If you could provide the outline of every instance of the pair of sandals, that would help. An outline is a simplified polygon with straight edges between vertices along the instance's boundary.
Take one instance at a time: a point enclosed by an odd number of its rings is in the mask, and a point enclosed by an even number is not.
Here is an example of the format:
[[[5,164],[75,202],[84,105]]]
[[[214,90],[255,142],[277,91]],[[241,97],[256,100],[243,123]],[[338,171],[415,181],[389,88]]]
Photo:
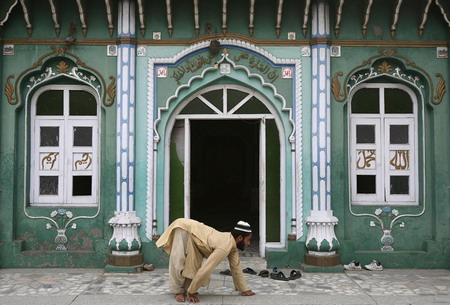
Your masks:
[[[301,272],[296,270],[292,270],[289,277],[286,277],[283,272],[279,270],[276,266],[270,274],[270,278],[277,280],[285,281],[294,280],[302,277],[302,276]],[[250,275],[255,275],[258,273],[251,268],[245,268],[244,270],[243,268],[243,273],[252,274]],[[263,270],[259,272],[258,276],[265,277],[269,277],[269,271],[267,270]],[[232,272],[228,269],[225,270],[218,273],[222,274],[220,275],[225,275],[230,276]]]
[[[242,273],[247,273],[252,275],[256,275],[258,273],[251,268],[246,268],[242,270],[244,272]],[[219,272],[222,276],[223,275],[231,276],[231,271],[230,269],[226,269],[226,270]]]
[[[282,271],[278,270],[278,269],[279,268],[275,267],[270,274],[270,279],[285,281],[294,280],[302,277],[302,276],[301,272],[296,270],[292,270],[289,277],[286,277]],[[269,271],[267,270],[262,270],[258,275],[258,276],[265,277],[269,277]]]

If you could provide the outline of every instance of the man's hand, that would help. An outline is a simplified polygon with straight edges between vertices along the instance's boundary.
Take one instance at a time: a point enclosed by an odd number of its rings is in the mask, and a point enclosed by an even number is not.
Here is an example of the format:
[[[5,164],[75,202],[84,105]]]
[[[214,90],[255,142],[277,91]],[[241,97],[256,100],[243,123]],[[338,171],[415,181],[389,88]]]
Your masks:
[[[247,291],[243,292],[242,291],[242,296],[251,296],[256,294],[250,290]]]
[[[187,293],[187,298],[189,302],[196,303],[200,302],[199,296],[198,293],[194,293],[194,294]]]

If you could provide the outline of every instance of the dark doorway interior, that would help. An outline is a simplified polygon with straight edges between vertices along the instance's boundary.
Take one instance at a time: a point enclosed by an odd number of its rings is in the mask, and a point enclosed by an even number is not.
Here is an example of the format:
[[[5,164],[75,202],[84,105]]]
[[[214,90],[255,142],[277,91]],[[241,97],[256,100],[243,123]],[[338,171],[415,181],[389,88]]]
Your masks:
[[[254,238],[259,240],[259,124],[259,120],[192,120],[191,125],[191,217],[215,228],[220,231],[229,231],[240,219],[251,223]]]

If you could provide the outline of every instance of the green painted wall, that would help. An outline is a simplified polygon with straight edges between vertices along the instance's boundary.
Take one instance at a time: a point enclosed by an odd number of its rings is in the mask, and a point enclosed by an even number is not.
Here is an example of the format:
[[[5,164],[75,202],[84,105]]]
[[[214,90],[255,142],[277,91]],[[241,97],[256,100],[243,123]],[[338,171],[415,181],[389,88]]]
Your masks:
[[[171,222],[178,218],[182,218],[184,215],[184,167],[180,160],[176,151],[176,143],[171,142],[170,149],[170,178],[169,186],[170,190],[169,199],[170,204],[169,213],[169,221]]]
[[[334,31],[334,26],[336,23],[336,14],[330,14],[331,36],[332,39],[346,40],[346,39],[353,40],[381,41],[380,42],[392,40],[390,28],[393,22],[392,18],[396,8],[397,2],[374,3],[371,10],[366,37],[362,36],[361,28],[363,24],[363,17],[367,7],[367,2],[356,0],[345,1],[342,13],[342,20],[340,26],[340,31],[337,37]],[[406,40],[436,41],[448,39],[449,32],[445,27],[445,22],[439,8],[434,3],[430,6],[423,36],[420,38],[418,34],[418,27],[422,20],[422,14],[425,9],[426,3],[420,0],[412,0],[402,4],[397,25],[397,30],[395,34],[395,41],[400,42]],[[336,12],[339,2],[335,1],[330,1],[330,12]],[[442,2],[444,9],[448,12],[450,7],[448,2]],[[350,16],[355,16],[355,18],[347,18]]]
[[[78,11],[78,7],[75,1],[65,2],[67,1],[55,1],[58,18],[61,29],[60,35],[58,37],[55,32],[55,25],[52,18],[49,2],[38,0],[38,1],[29,1],[28,6],[30,14],[30,21],[33,27],[32,38],[38,39],[43,38],[61,39],[60,43],[70,32],[71,23],[75,25],[76,31],[73,36],[79,40],[86,38],[110,38],[108,31],[108,26],[105,5],[96,1],[87,1],[85,4],[85,15],[87,27],[87,31],[86,36],[83,35],[82,28]],[[5,38],[28,37],[28,36],[21,6],[16,5],[12,11],[8,20],[2,30],[1,37]],[[11,5],[12,1],[3,1],[0,4],[0,10],[2,18],[6,15],[7,10]],[[114,9],[114,18],[117,19],[117,9]],[[112,38],[116,37],[117,33],[114,31]]]
[[[450,182],[450,166],[445,153],[450,149],[449,96],[447,91],[441,104],[436,106],[427,104],[424,115],[425,124],[421,125],[425,139],[419,147],[425,147],[425,156],[420,159],[425,165],[425,171],[419,175],[425,177],[426,184],[420,187],[426,196],[419,207],[399,207],[401,213],[416,213],[426,204],[425,213],[419,217],[404,217],[405,228],[394,228],[394,253],[379,252],[381,231],[369,225],[370,218],[351,216],[348,207],[348,168],[347,101],[342,103],[332,100],[332,205],[334,214],[340,219],[335,231],[341,244],[340,252],[343,263],[355,259],[364,262],[379,259],[388,267],[450,268],[450,219],[448,186]],[[0,220],[0,267],[48,267],[75,266],[86,267],[103,266],[108,252],[107,242],[112,233],[108,223],[115,209],[116,105],[102,108],[102,141],[101,212],[95,220],[78,220],[78,228],[67,232],[70,250],[64,253],[52,251],[55,230],[45,230],[46,221],[27,219],[23,211],[24,128],[24,108],[20,105],[9,105],[3,92],[0,96],[0,204],[3,216]],[[448,45],[450,32],[436,4],[432,3],[423,37],[418,36],[417,27],[424,1],[413,0],[403,4],[395,38],[391,39],[390,26],[395,3],[384,5],[374,4],[366,37],[362,37],[360,30],[366,3],[358,0],[346,0],[339,37],[331,30],[332,45],[342,45],[342,56],[331,59],[331,77],[337,72],[347,73],[377,53],[378,49],[397,49],[399,54],[426,71],[434,83],[434,91],[439,80],[434,74],[441,73],[448,87],[449,59],[436,59],[436,45]],[[115,43],[116,32],[109,37],[104,7],[93,1],[87,3],[88,35],[83,36],[75,1],[60,9],[61,35],[56,35],[46,1],[31,1],[33,36],[28,39],[22,14],[17,6],[0,34],[0,43],[9,43],[8,39],[23,39],[15,44],[15,56],[0,56],[0,87],[4,93],[7,76],[13,74],[17,78],[20,73],[34,64],[42,55],[51,51],[50,46],[64,44],[63,39],[69,32],[70,24],[75,24],[77,43],[69,49],[84,62],[97,70],[108,82],[108,77],[116,75],[116,57],[106,57],[106,44]],[[172,41],[190,41],[195,38],[193,14],[193,1],[179,1],[174,9],[174,33],[171,39],[168,35],[164,1],[145,1],[147,31],[143,37],[138,31],[138,39],[145,39],[147,57],[137,57],[136,84],[136,157],[135,194],[136,210],[142,221],[139,233],[144,242],[142,250],[146,261],[163,267],[168,259],[146,238],[147,186],[147,152],[152,150],[153,143],[147,143],[148,57],[172,57],[188,46],[184,45],[171,45]],[[242,35],[243,39],[274,39],[262,47],[278,58],[301,58],[302,62],[303,160],[303,218],[309,216],[311,199],[311,77],[311,57],[301,57],[301,46],[279,46],[275,35],[276,5],[275,1],[259,1],[256,7],[254,36],[248,36],[248,7],[238,2],[229,2],[228,32]],[[249,80],[244,72],[240,71],[224,77],[209,75],[186,91],[182,90],[175,104],[183,100],[194,92],[211,84],[232,83],[254,88],[274,103],[280,116],[286,118],[286,113],[279,111],[280,104],[271,91],[253,79]],[[294,265],[303,259],[305,239],[308,227],[303,223],[303,236],[298,236],[300,242],[288,242],[285,250],[267,250],[269,265]],[[303,21],[302,1],[284,0],[284,12],[280,39],[286,39],[288,32],[295,32],[298,39],[303,39],[301,28]],[[205,35],[206,25],[211,24],[213,33],[221,33],[221,1],[200,1],[200,36]],[[174,78],[157,81],[156,101],[160,104],[176,91]],[[156,182],[157,217],[161,226],[163,215],[163,178]],[[293,98],[294,90],[290,81],[276,79],[277,87],[290,104]],[[151,39],[153,31],[161,31],[163,39],[169,39],[167,45],[154,46]],[[54,208],[28,208],[31,215],[48,215]],[[95,209],[69,208],[76,215],[94,215]],[[286,220],[290,219],[292,196],[289,191],[286,197]],[[429,43],[429,47],[406,47],[405,42]],[[287,172],[291,171],[290,148],[286,146]],[[355,207],[356,212],[373,212],[377,207]],[[230,59],[243,53],[240,49],[230,48]],[[157,160],[159,171],[163,169],[163,154],[159,154]],[[0,11],[2,17],[9,4],[1,0]],[[338,1],[329,1],[331,12],[335,12]],[[335,24],[336,16],[331,13],[331,28]],[[159,126],[165,126],[168,116],[164,116]],[[449,3],[441,1],[446,11],[450,10]],[[379,46],[357,46],[376,42]],[[160,131],[162,139],[167,135],[163,127]],[[192,56],[208,54],[206,49]],[[156,147],[163,153],[162,141]],[[283,126],[287,131],[291,126],[285,122]],[[286,185],[292,185],[288,174]],[[220,57],[211,58],[211,64]],[[286,231],[291,230],[287,220]],[[411,65],[407,67],[419,71]]]
[[[448,232],[450,231],[448,182],[449,178],[449,164],[439,151],[448,151],[450,143],[448,130],[449,102],[449,96],[445,95],[440,105],[431,105],[428,95],[424,101],[419,101],[419,110],[425,102],[424,120],[426,124],[421,124],[422,114],[419,118],[419,128],[420,132],[419,143],[420,162],[425,164],[425,172],[421,171],[419,175],[421,198],[419,206],[395,206],[400,214],[419,214],[425,205],[425,212],[420,217],[405,217],[401,219],[405,224],[403,228],[396,226],[392,232],[395,241],[393,245],[395,251],[391,253],[380,252],[382,232],[378,227],[369,227],[370,218],[352,216],[348,207],[349,196],[348,191],[349,168],[348,157],[348,135],[347,131],[348,117],[348,100],[342,103],[332,100],[332,180],[333,206],[334,214],[341,220],[336,228],[336,232],[342,246],[340,251],[344,262],[354,259],[364,262],[373,259],[381,260],[387,268],[398,267],[447,268],[449,264],[449,255]],[[397,48],[398,55],[402,56],[425,70],[430,75],[435,89],[439,78],[433,77],[436,73],[442,74],[444,79],[448,79],[448,59],[436,59],[436,48]],[[378,54],[378,48],[360,48],[342,47],[342,58],[332,58],[332,70],[336,73],[341,70],[345,75],[352,69],[360,65],[369,58]],[[353,210],[357,213],[374,213],[375,209],[383,206],[354,206]],[[425,178],[425,186],[422,181],[423,174]],[[414,65],[408,64],[408,70]],[[425,145],[425,156],[422,150]]]
[[[173,25],[174,29],[172,37],[169,36],[167,29],[167,20],[165,15],[160,12],[166,12],[165,1],[145,2],[145,9],[148,13],[146,20],[146,24],[149,30],[144,37],[151,37],[151,31],[157,31],[162,33],[162,39],[190,39],[195,38],[193,13],[187,14],[181,12],[194,12],[193,2],[187,1],[178,1],[176,5],[172,4],[173,14]],[[273,39],[277,38],[274,27],[276,20],[276,16],[277,6],[276,2],[265,0],[259,2],[255,7],[255,29],[253,37],[257,39],[268,38]],[[199,3],[200,19],[200,35],[205,35],[207,24],[211,24],[211,34],[222,34],[222,6],[220,1],[204,1]],[[237,33],[245,35],[249,35],[248,26],[248,4],[236,1],[228,2],[228,33]],[[286,38],[288,32],[296,32],[297,36],[301,37],[302,11],[297,0],[286,0],[283,6],[284,14],[280,37]]]
[[[290,135],[292,127],[287,119],[288,115],[288,111],[281,111],[282,103],[279,98],[274,97],[272,89],[261,87],[261,80],[254,78],[249,79],[246,72],[242,70],[233,70],[231,74],[223,76],[215,69],[204,74],[203,77],[191,82],[189,90],[185,89],[178,92],[178,97],[170,99],[169,110],[161,112],[161,120],[158,124],[158,132],[161,139],[165,139],[167,132],[167,122],[169,118],[169,114],[174,111],[183,100],[194,92],[209,85],[221,83],[226,83],[243,85],[252,88],[257,88],[269,100],[273,102],[276,110],[284,119],[283,123],[285,130],[288,130],[286,137]],[[207,53],[202,50],[201,52],[185,58],[177,64],[177,67],[169,68],[169,75],[173,77],[157,79],[156,86],[158,104],[162,106],[167,104],[167,99],[175,94],[178,83],[185,84],[195,75],[199,75],[202,71],[210,66],[214,59],[208,65]],[[163,166],[164,144],[162,140],[158,144],[158,177],[160,177],[157,183],[157,215],[159,224],[158,229],[161,230],[163,221],[163,208],[164,204],[163,179],[164,171]],[[281,79],[280,74],[276,80],[278,92],[285,96],[288,105],[292,105],[293,83],[292,79],[289,80]],[[236,50],[231,46],[226,48],[229,50],[229,57],[244,65],[251,60],[259,59],[261,63],[268,63],[261,56],[251,53],[246,58],[240,57],[247,52]],[[290,161],[287,161],[287,170],[286,185],[287,189],[291,188],[290,179]],[[201,62],[201,67],[192,72],[187,68],[193,60],[197,63]],[[290,195],[286,194],[286,201],[288,205],[286,209],[288,215],[286,219],[290,219]],[[290,147],[285,149],[287,160],[291,160]],[[258,68],[251,68],[251,74]],[[270,80],[268,75],[264,75],[268,79],[264,81]],[[274,71],[278,68],[269,68]],[[179,71],[179,67],[185,68]],[[181,73],[181,77],[175,73]],[[288,143],[287,138],[284,143]],[[291,225],[286,222],[286,226]]]
[[[107,243],[112,233],[107,221],[113,216],[115,208],[115,104],[111,107],[101,106],[101,157],[100,214],[94,219],[81,219],[74,222],[78,225],[76,230],[68,229],[66,235],[69,241],[67,245],[68,251],[64,252],[54,251],[56,245],[54,241],[56,234],[55,229],[46,230],[47,221],[43,219],[29,219],[24,213],[24,170],[25,106],[24,95],[21,95],[18,105],[11,105],[4,99],[1,104],[1,127],[2,133],[0,149],[0,160],[2,171],[1,180],[2,190],[0,194],[2,205],[2,212],[10,217],[2,218],[1,226],[0,249],[2,266],[13,267],[101,267],[105,265],[106,255],[109,251]],[[21,72],[33,65],[38,58],[51,51],[49,46],[16,45],[14,56],[3,56],[3,84],[7,75],[13,74],[17,78]],[[110,74],[115,76],[115,58],[107,58],[103,47],[88,47],[74,46],[70,51],[102,74],[106,80]],[[51,212],[59,207],[29,207],[28,187],[25,191],[26,212],[32,216],[45,216],[49,217]],[[98,208],[85,208],[67,207],[76,216],[92,216],[96,214]]]

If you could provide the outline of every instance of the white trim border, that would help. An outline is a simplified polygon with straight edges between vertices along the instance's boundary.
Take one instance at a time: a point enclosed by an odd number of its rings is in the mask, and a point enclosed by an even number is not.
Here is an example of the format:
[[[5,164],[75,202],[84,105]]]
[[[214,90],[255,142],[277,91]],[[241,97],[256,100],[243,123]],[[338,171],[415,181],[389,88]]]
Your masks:
[[[247,74],[249,78],[255,77],[260,80],[263,86],[271,88],[274,92],[274,96],[282,101],[282,111],[289,111],[289,119],[293,129],[292,133],[289,137],[289,141],[295,146],[295,157],[296,167],[291,170],[293,174],[292,179],[295,180],[295,189],[292,190],[293,206],[296,207],[297,213],[291,216],[297,218],[296,224],[297,228],[297,239],[303,236],[303,195],[302,184],[303,180],[302,173],[302,88],[301,59],[281,59],[277,58],[267,51],[259,47],[245,41],[230,39],[219,39],[221,46],[229,45],[247,49],[265,57],[275,64],[280,65],[295,65],[295,122],[293,118],[292,109],[286,107],[286,100],[277,91],[276,87],[270,83],[266,83],[259,74],[251,73],[247,67],[238,65],[228,58],[228,54],[222,54],[222,58],[218,63],[225,61],[229,62],[235,70],[244,70]],[[173,57],[169,58],[148,58],[147,107],[147,185],[146,208],[146,237],[151,240],[153,235],[156,233],[153,220],[156,215],[156,205],[153,205],[156,199],[156,183],[155,179],[156,146],[160,138],[159,134],[155,130],[161,118],[161,112],[169,109],[170,100],[177,98],[180,91],[185,88],[189,88],[195,79],[203,79],[206,73],[212,70],[217,71],[214,67],[207,68],[199,75],[195,75],[185,84],[178,87],[174,95],[169,97],[164,108],[159,108],[157,117],[154,121],[154,99],[155,95],[154,80],[154,68],[155,64],[174,64],[183,57],[201,49],[209,47],[210,39],[190,46],[177,54]]]

